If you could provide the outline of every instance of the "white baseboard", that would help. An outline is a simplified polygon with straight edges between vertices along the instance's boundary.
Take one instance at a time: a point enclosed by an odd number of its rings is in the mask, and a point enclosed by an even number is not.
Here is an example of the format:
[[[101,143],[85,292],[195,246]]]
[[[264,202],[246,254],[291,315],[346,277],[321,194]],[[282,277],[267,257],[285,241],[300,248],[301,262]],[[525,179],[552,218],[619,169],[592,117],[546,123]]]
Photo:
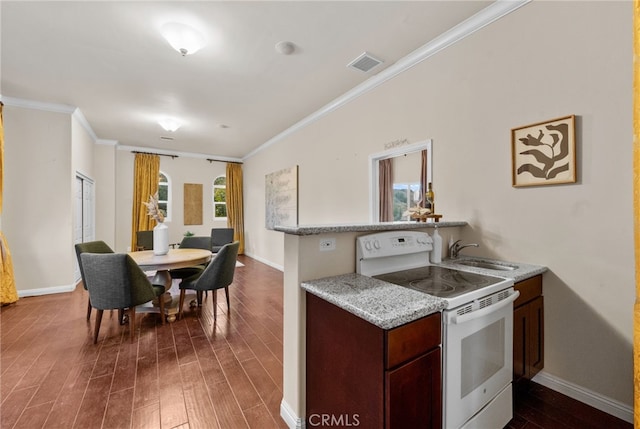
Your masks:
[[[270,261],[252,254],[250,253],[246,253],[245,251],[245,255],[260,262],[272,267],[273,268],[283,272],[284,271],[284,267],[276,264]]]
[[[633,407],[628,405],[604,396],[583,387],[564,380],[550,374],[544,371],[540,371],[533,379],[533,381],[567,396],[584,403],[604,412],[619,418],[629,423],[633,423]]]
[[[290,429],[305,429],[305,423],[303,419],[299,418],[287,403],[284,399],[281,402],[280,411],[280,415]]]
[[[60,293],[71,292],[75,290],[76,284],[70,285],[65,285],[42,288],[32,289],[18,290],[18,297],[20,298],[32,296],[39,296]]]

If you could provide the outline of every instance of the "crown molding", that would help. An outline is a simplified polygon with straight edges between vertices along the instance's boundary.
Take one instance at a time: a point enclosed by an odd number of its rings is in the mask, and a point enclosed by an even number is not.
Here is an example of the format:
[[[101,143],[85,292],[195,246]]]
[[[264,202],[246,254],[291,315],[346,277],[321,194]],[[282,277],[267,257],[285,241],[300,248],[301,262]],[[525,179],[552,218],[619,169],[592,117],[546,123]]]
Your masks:
[[[329,103],[320,109],[306,117],[264,143],[243,157],[243,161],[248,159],[271,146],[350,102],[374,89],[432,56],[501,18],[527,4],[533,0],[498,0],[474,15],[443,33],[424,45],[399,60],[395,63]]]
[[[74,106],[56,103],[51,103],[5,96],[0,95],[0,98],[6,106],[17,107],[35,110],[39,110],[67,114],[73,114],[77,108]]]
[[[95,143],[97,143],[99,139],[93,130],[91,126],[84,115],[80,109],[81,108],[77,108],[73,111],[72,115],[83,127],[87,132]]]
[[[87,132],[96,144],[99,140],[80,108],[64,104],[56,103],[50,103],[13,97],[1,96],[0,94],[0,99],[8,106],[16,107],[34,110],[38,110],[71,115],[73,117],[78,121]]]
[[[117,150],[122,151],[140,152],[151,153],[156,153],[162,155],[190,158],[194,158],[219,161],[223,162],[242,163],[242,159],[240,158],[227,157],[221,156],[190,152],[183,152],[159,149],[151,147],[130,146],[117,144]]]
[[[101,145],[116,146],[118,145],[118,141],[117,140],[103,139],[98,139],[94,142],[97,144]]]

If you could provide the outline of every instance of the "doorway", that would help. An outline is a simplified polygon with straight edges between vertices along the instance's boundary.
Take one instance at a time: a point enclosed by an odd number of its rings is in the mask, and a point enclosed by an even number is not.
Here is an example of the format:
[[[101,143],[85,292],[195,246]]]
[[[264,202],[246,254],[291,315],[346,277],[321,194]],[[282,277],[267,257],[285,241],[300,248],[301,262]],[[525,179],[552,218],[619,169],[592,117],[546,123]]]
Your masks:
[[[80,243],[95,240],[95,220],[94,209],[95,205],[94,184],[93,180],[79,173],[76,172],[74,202],[75,200],[74,217],[74,245]],[[81,276],[78,264],[76,259],[74,274],[75,282],[79,281]]]

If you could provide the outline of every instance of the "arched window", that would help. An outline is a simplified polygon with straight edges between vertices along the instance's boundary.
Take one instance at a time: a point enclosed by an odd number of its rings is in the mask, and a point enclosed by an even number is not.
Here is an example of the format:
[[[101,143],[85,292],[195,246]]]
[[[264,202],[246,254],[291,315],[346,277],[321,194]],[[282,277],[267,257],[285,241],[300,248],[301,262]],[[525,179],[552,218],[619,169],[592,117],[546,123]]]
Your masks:
[[[214,179],[213,186],[213,214],[214,220],[223,220],[227,218],[226,195],[226,176],[219,176]]]
[[[161,171],[159,177],[158,196],[159,208],[164,212],[165,216],[165,221],[171,221],[171,193],[170,180],[169,176]]]

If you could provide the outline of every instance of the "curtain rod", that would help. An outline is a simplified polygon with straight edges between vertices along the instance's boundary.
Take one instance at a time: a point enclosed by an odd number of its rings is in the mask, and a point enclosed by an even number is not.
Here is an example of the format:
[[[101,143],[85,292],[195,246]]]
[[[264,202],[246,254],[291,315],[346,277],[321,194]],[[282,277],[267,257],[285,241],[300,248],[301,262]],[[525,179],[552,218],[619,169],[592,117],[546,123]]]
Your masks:
[[[237,161],[219,160],[220,159],[207,158],[206,160],[210,162],[210,163],[215,162],[221,162],[234,164],[238,164],[242,165],[244,163]]]
[[[155,153],[136,151],[132,151],[132,153],[137,154],[145,154],[154,155],[171,157],[172,159],[180,157],[178,155],[174,155],[164,154]]]

